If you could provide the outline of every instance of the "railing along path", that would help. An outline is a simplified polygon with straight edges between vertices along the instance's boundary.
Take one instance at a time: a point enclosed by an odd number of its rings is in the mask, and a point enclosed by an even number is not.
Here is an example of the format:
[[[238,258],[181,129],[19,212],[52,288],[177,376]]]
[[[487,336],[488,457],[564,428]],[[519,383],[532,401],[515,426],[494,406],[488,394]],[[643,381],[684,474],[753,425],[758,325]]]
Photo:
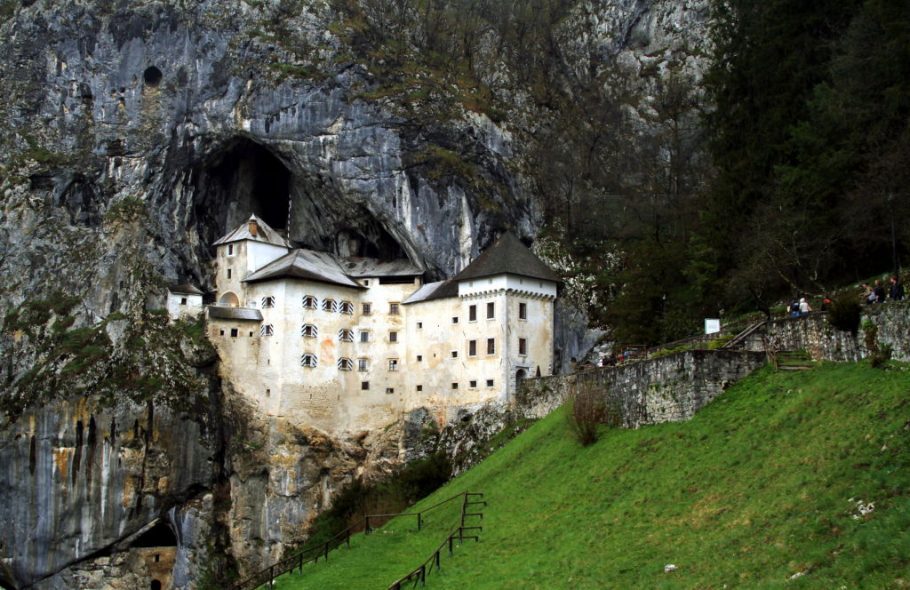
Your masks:
[[[446,541],[450,546],[450,554],[453,535],[462,540],[472,538],[478,540],[476,535],[464,535],[465,531],[481,529],[478,527],[465,527],[465,517],[477,516],[478,513],[465,513],[469,505],[485,504],[485,501],[469,501],[470,497],[482,496],[482,493],[462,492],[418,512],[411,512],[368,514],[360,521],[348,527],[324,542],[299,550],[235,584],[231,590],[255,590],[263,586],[273,590],[275,579],[279,576],[297,569],[302,573],[304,564],[318,563],[319,559],[327,560],[331,551],[343,545],[349,547],[352,534],[362,531],[366,534],[370,534],[374,528],[396,517],[416,517],[417,529],[419,532],[423,525],[423,515],[459,498],[463,499],[461,510],[460,523]],[[427,573],[426,562],[416,569],[424,568],[423,580]],[[439,563],[438,549],[435,556],[438,569]],[[409,579],[413,572],[401,580]]]

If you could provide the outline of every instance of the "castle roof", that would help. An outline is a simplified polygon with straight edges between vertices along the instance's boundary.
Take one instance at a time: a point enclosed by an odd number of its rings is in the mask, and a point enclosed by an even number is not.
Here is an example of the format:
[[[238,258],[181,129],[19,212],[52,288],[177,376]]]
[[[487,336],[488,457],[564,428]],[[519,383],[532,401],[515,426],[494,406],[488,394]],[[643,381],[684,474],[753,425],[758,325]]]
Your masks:
[[[266,243],[290,248],[291,244],[275,230],[263,221],[252,214],[249,219],[227,234],[214,242],[215,246],[222,245],[244,240],[248,240]],[[251,231],[251,225],[256,227],[255,234]]]
[[[494,245],[487,249],[451,280],[456,281],[461,281],[503,274],[509,274],[530,277],[558,283],[561,282],[558,276],[523,244],[512,232],[506,232]]]
[[[453,280],[442,281],[427,283],[422,286],[404,301],[404,305],[426,301],[454,297],[458,297],[458,290],[457,283]]]
[[[344,272],[336,260],[331,254],[304,249],[295,249],[252,273],[243,280],[248,283],[285,278],[292,278],[309,280],[354,288],[363,288],[359,284],[349,278]]]
[[[190,283],[183,283],[179,284],[173,284],[168,287],[168,289],[171,293],[178,294],[203,295],[204,293],[201,289]]]
[[[212,305],[207,308],[210,319],[221,319],[245,321],[262,321],[263,317],[261,313],[258,309],[254,309],[237,307],[219,306]]]

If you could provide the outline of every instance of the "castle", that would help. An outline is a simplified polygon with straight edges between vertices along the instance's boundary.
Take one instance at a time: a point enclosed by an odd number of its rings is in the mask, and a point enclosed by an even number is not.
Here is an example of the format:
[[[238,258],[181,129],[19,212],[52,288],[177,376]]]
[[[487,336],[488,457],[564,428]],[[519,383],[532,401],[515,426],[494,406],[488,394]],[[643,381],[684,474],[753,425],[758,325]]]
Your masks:
[[[451,419],[459,409],[495,400],[508,402],[523,377],[551,374],[553,365],[553,320],[559,278],[509,232],[450,280],[424,284],[424,271],[407,260],[383,261],[367,258],[340,258],[328,253],[298,248],[257,217],[253,217],[214,243],[217,303],[207,308],[209,336],[219,352],[226,378],[269,415],[280,416],[334,433],[363,431],[388,425],[410,409],[427,407],[441,420]]]

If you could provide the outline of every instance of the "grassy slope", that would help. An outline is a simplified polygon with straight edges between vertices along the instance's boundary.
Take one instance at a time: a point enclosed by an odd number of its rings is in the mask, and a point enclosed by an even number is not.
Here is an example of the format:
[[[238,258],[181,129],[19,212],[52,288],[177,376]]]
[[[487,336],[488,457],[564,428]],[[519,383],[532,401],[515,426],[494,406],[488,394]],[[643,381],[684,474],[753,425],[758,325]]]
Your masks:
[[[427,579],[429,588],[722,588],[726,587],[851,588],[910,587],[910,370],[905,366],[881,372],[864,365],[824,365],[806,373],[774,373],[766,369],[736,386],[687,423],[605,432],[598,444],[582,449],[571,438],[563,411],[546,418],[481,464],[421,503],[427,505],[463,489],[484,491],[489,502],[481,543],[467,543],[443,563],[444,571]],[[278,588],[383,588],[419,563],[446,534],[442,515],[431,533],[416,535],[402,532],[408,525],[393,522],[388,532],[354,540],[353,548],[334,553],[328,565],[310,566],[303,576],[284,577]],[[875,503],[873,513],[855,519],[857,499]],[[678,565],[676,573],[663,573],[668,562]],[[788,582],[795,572],[808,573]]]

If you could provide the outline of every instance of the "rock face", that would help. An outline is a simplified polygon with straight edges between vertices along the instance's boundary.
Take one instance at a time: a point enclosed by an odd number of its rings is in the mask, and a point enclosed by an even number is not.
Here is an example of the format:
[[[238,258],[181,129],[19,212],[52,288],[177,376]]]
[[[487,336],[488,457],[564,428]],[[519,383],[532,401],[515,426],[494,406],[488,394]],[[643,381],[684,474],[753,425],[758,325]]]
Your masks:
[[[549,107],[534,104],[518,73],[479,53],[476,66],[506,112],[497,116],[464,106],[443,83],[408,107],[388,99],[388,81],[353,56],[350,29],[332,2],[181,2],[162,0],[136,5],[105,0],[6,3],[0,15],[0,76],[5,82],[0,143],[0,307],[5,317],[0,335],[0,396],[5,414],[0,423],[0,458],[8,483],[0,492],[0,583],[16,588],[141,588],[153,574],[137,544],[149,527],[163,523],[175,536],[172,582],[176,588],[217,587],[224,571],[250,572],[280,555],[339,487],[354,477],[382,473],[413,453],[405,425],[334,441],[303,425],[266,420],[248,408],[218,376],[204,345],[186,348],[180,337],[140,338],[157,320],[168,282],[191,282],[211,289],[209,243],[252,211],[305,246],[350,254],[409,257],[435,275],[452,275],[507,227],[530,239],[545,222],[529,155]],[[648,94],[673,62],[697,79],[703,68],[705,1],[579,1],[554,34],[565,75],[601,82],[596,72],[607,63],[643,92],[628,114],[650,126]],[[590,340],[563,329],[563,350],[580,353]],[[445,447],[470,447],[456,428]],[[491,431],[495,420],[477,419],[479,432]]]

